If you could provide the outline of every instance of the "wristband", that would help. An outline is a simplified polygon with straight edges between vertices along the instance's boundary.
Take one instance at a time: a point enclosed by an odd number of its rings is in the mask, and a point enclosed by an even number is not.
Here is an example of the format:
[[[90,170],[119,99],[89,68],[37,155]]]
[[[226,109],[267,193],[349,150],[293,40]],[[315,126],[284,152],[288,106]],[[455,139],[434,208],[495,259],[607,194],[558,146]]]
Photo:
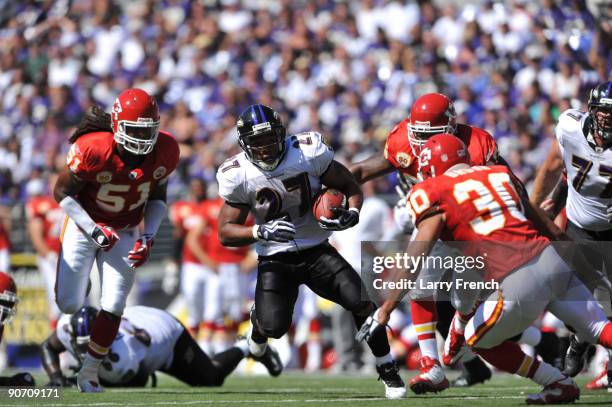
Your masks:
[[[349,211],[353,211],[357,213],[358,216],[360,213],[360,209],[355,207],[353,207],[348,209]]]
[[[257,224],[252,227],[252,232],[253,238],[255,238],[258,242],[260,239],[258,234],[259,224],[258,226]]]

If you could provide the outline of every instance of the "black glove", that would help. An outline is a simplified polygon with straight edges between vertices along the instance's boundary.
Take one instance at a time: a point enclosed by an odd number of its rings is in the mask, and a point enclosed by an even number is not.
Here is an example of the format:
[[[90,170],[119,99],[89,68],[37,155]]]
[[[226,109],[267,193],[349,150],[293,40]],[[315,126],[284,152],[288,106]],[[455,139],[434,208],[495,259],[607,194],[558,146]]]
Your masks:
[[[379,323],[377,319],[377,315],[378,309],[369,316],[367,318],[362,325],[356,335],[355,340],[358,342],[366,341],[367,342],[370,340],[374,332],[378,329],[385,326]]]
[[[264,224],[256,225],[256,238],[259,240],[271,241],[276,242],[285,243],[293,239],[296,232],[295,226],[291,222],[287,221],[287,217],[270,221]]]
[[[359,210],[356,208],[350,208],[347,210],[340,208],[331,208],[332,211],[336,217],[335,219],[328,219],[324,217],[320,217],[319,224],[322,229],[330,231],[339,231],[347,229],[356,225],[359,221]]]

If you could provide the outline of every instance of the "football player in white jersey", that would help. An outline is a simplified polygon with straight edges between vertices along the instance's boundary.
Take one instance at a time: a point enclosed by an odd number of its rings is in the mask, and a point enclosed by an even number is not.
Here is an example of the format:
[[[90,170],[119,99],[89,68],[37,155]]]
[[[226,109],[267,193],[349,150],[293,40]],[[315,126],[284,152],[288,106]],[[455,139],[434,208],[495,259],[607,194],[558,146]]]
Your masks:
[[[567,219],[567,234],[573,239],[579,242],[593,268],[602,272],[606,271],[609,280],[612,276],[612,247],[607,241],[612,241],[612,148],[612,81],[601,83],[591,91],[588,103],[588,113],[571,108],[561,114],[555,132],[557,142],[553,144],[548,156],[535,181],[531,199],[535,205],[541,205],[556,184],[564,168],[567,173],[566,193],[554,194],[558,197],[565,197],[565,203]],[[576,376],[584,367],[586,351],[590,345],[586,343],[573,336],[565,360],[565,373]],[[597,289],[594,293],[602,305],[608,317],[612,316],[609,291]],[[608,363],[608,387],[612,390],[612,363]],[[558,208],[564,206],[552,204]]]
[[[328,242],[331,231],[348,229],[358,223],[363,196],[358,183],[345,167],[333,159],[334,153],[317,132],[305,132],[288,136],[278,113],[268,106],[257,104],[248,107],[240,116],[237,123],[239,145],[245,151],[225,161],[218,171],[219,194],[225,201],[219,216],[219,239],[226,246],[242,246],[255,243],[258,256],[258,272],[254,308],[251,314],[252,326],[247,337],[251,354],[265,357],[267,338],[281,338],[291,326],[292,313],[300,285],[305,284],[318,295],[342,306],[351,312],[357,326],[361,326],[375,307],[368,297],[360,277],[350,265]],[[403,398],[406,390],[391,354],[385,330],[381,330],[374,335],[368,344],[376,357],[377,369],[384,383],[386,398]],[[311,203],[323,185],[342,191],[348,200],[348,209],[338,209],[335,219],[321,219],[319,224],[312,214]],[[246,226],[245,222],[250,211],[254,215],[256,226]]]
[[[118,334],[99,369],[99,377],[104,386],[136,387],[145,386],[149,377],[158,371],[168,374],[191,386],[221,386],[226,378],[244,357],[249,356],[248,345],[244,339],[235,343],[233,347],[211,357],[204,353],[185,327],[175,318],[166,311],[150,307],[134,306],[124,310]],[[42,364],[50,379],[49,385],[56,386],[70,385],[74,381],[65,377],[60,369],[59,355],[66,350],[81,362],[86,353],[94,320],[98,311],[91,307],[84,307],[73,315],[63,315],[58,322],[57,328],[42,345]]]

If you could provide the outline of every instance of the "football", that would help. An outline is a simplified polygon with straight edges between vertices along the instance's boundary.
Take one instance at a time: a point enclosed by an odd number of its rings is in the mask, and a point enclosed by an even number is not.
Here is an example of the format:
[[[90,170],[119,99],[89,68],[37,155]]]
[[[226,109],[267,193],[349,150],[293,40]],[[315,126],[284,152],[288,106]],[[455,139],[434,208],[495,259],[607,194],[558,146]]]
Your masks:
[[[328,219],[334,219],[335,217],[332,211],[332,208],[346,208],[348,203],[343,193],[335,189],[322,189],[315,198],[312,209],[313,215],[318,222],[322,216]]]

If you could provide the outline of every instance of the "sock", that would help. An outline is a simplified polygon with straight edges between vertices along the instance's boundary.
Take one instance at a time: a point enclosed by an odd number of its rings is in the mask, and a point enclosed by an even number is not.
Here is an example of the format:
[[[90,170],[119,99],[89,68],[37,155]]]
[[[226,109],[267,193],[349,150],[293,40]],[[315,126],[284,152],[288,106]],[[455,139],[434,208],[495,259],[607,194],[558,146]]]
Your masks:
[[[525,354],[516,342],[506,341],[501,344],[490,349],[474,348],[477,353],[488,362],[497,368],[506,372],[520,375],[520,376],[533,379],[537,383],[545,386],[564,377],[560,371],[547,363],[541,362]]]
[[[393,362],[394,359],[393,358],[391,354],[392,353],[389,353],[383,356],[377,357],[376,358],[376,366],[380,366],[387,363]]]
[[[423,357],[429,357],[435,360],[439,360],[436,337],[435,333],[437,320],[437,313],[436,304],[433,298],[422,300],[413,300],[411,303],[411,307],[412,319],[417,336],[420,350]]]
[[[382,357],[390,353],[390,348],[386,330],[386,327],[380,327],[375,330],[371,336],[369,341],[367,341],[368,346],[371,350],[373,355],[376,357]],[[352,314],[354,322],[356,327],[361,327],[367,318],[369,314],[365,316],[359,315],[353,312]],[[375,305],[371,303],[372,309],[375,309]]]
[[[118,316],[103,310],[101,310],[98,314],[94,322],[90,338],[88,349],[88,354],[94,358],[102,360],[108,352],[110,347],[116,336],[122,319]]]
[[[309,340],[307,343],[307,360],[306,364],[305,369],[310,370],[319,370],[321,366],[322,350],[321,343],[317,340]]]
[[[247,336],[247,340],[248,346],[250,352],[253,356],[258,357],[263,355],[266,349],[267,345],[267,338],[263,337],[255,328],[252,324]],[[263,339],[263,342],[260,341]]]
[[[98,370],[102,360],[93,356],[89,354],[86,354],[83,361],[79,374],[85,377],[95,377],[97,382],[98,374]]]
[[[456,312],[455,316],[453,319],[453,329],[462,334],[464,334],[466,325],[471,317],[470,315],[462,314],[458,312]]]

